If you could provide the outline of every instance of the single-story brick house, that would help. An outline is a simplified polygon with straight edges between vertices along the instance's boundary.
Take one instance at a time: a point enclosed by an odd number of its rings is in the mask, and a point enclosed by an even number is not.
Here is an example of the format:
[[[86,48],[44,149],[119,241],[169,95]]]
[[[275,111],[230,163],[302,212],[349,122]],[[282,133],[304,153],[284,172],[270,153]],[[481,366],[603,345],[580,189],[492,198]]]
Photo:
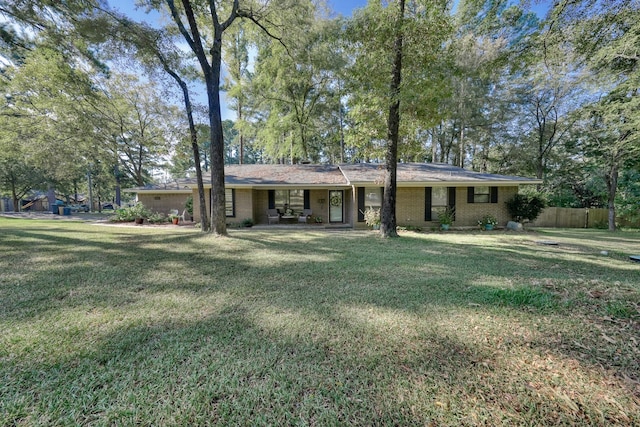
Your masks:
[[[278,223],[299,223],[296,216],[304,210],[311,211],[311,223],[317,216],[326,224],[341,225],[357,228],[366,228],[362,212],[368,207],[377,208],[381,207],[385,165],[362,163],[337,165],[270,165],[258,164],[225,166],[225,180],[228,223],[238,223],[250,218],[257,224],[269,224],[268,209],[277,209],[282,213],[287,209],[293,212]],[[400,163],[397,169],[397,186],[396,213],[398,225],[428,227],[437,226],[437,213],[449,207],[455,209],[455,226],[474,226],[484,214],[494,215],[503,226],[509,219],[504,202],[517,193],[520,185],[541,184],[540,180],[521,177],[474,172],[446,164],[424,163]],[[199,221],[199,212],[196,181],[192,180],[179,180],[173,185],[126,189],[137,194],[138,200],[154,211],[167,212],[172,209],[182,210],[187,197],[192,194],[194,201],[194,220]],[[205,182],[208,204],[211,185]]]

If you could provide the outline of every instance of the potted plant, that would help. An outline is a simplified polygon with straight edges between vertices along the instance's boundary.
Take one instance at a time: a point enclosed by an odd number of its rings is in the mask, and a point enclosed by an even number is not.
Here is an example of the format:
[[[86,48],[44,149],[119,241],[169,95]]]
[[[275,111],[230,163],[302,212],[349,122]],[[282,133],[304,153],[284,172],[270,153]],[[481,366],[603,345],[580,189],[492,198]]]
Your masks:
[[[494,215],[486,214],[479,221],[478,219],[478,224],[482,229],[487,230],[493,230],[493,229],[497,224],[497,220]]]
[[[180,215],[174,214],[170,214],[169,217],[172,223],[172,224],[177,225],[179,224]]]
[[[452,224],[455,218],[455,212],[453,208],[451,208],[447,207],[445,210],[438,213],[438,221],[440,222],[440,226],[442,230],[448,230]]]
[[[315,216],[313,219],[316,224],[321,224],[323,223],[323,219],[322,216]]]
[[[364,217],[365,222],[367,226],[371,227],[375,230],[379,229],[381,220],[380,219],[380,210],[369,207],[363,212],[361,211]]]
[[[159,212],[152,212],[147,219],[149,223],[154,224],[160,224],[165,223],[167,222],[167,218],[163,213]]]
[[[133,217],[136,224],[141,224],[150,216],[150,212],[142,203],[138,202],[133,206],[128,209],[129,214]]]

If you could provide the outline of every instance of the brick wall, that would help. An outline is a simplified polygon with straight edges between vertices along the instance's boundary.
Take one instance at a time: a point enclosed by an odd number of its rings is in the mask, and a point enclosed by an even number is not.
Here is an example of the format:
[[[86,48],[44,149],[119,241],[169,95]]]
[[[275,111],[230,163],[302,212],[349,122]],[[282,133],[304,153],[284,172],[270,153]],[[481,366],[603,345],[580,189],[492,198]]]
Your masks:
[[[161,193],[149,194],[146,193],[142,194],[138,194],[138,198],[139,202],[143,203],[145,207],[153,212],[159,212],[167,214],[173,209],[178,209],[180,215],[185,208],[185,204],[189,194],[187,193]],[[197,191],[196,196],[197,198]]]
[[[467,187],[460,187],[456,189],[456,220],[453,227],[470,226],[476,226],[479,219],[486,214],[494,215],[498,220],[498,225],[503,226],[510,220],[505,203],[510,198],[518,192],[518,187],[498,187],[498,203],[467,203]],[[436,218],[430,222],[424,222],[425,196],[425,187],[398,187],[396,204],[397,224],[402,226],[437,227],[439,223]],[[268,190],[235,189],[235,218],[228,218],[228,223],[238,223],[248,218],[252,218],[256,224],[264,224],[268,223],[266,212],[268,208]],[[321,216],[324,222],[328,223],[328,189],[310,189],[310,205],[314,216]],[[344,222],[353,224],[355,228],[366,228],[366,223],[357,221],[357,204],[355,193],[349,189],[344,191]],[[199,212],[197,190],[193,192],[194,202],[194,219],[199,222]],[[172,206],[166,207],[167,211],[184,205],[185,195],[180,195],[182,202],[166,201]],[[209,203],[209,191],[206,191],[206,202]]]
[[[252,203],[253,191],[250,189],[235,189],[234,193],[235,201],[235,218],[228,217],[227,220],[228,223],[239,223],[246,219],[253,219],[253,201]]]
[[[397,189],[396,210],[396,220],[398,225],[424,226],[427,224],[424,220],[425,214],[425,187],[401,187]]]
[[[505,202],[518,192],[518,187],[498,187],[498,203],[467,203],[467,187],[456,187],[456,220],[452,226],[461,227],[476,226],[478,220],[487,214],[493,215],[497,218],[499,226],[504,226],[510,220]],[[397,189],[396,216],[397,224],[401,226],[437,227],[439,223],[435,217],[432,221],[424,221],[425,213],[425,187],[400,187]],[[366,224],[362,222],[354,222],[355,228],[366,228]],[[357,205],[353,213],[357,215]]]
[[[503,228],[510,219],[505,202],[518,192],[518,187],[498,187],[498,198],[497,203],[467,203],[467,187],[460,187],[456,189],[456,220],[452,226],[476,226],[478,221],[485,215],[489,214],[495,216],[498,221],[498,226]]]
[[[235,217],[227,217],[227,223],[239,223],[248,218],[253,218],[254,207],[253,198],[253,190],[249,189],[234,189],[235,205]],[[193,215],[196,222],[200,222],[200,215],[199,198],[197,189],[194,189],[193,194]],[[207,205],[207,211],[210,204],[210,189],[205,189],[205,202]]]

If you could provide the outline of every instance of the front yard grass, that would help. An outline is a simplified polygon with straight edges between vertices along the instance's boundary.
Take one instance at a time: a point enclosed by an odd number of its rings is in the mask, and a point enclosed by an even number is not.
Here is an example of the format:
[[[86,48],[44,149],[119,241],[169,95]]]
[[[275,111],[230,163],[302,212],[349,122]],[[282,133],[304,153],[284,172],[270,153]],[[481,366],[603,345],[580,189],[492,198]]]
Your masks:
[[[464,425],[640,425],[640,264],[629,262],[628,256],[640,252],[640,233],[585,230],[543,230],[536,232],[403,233],[401,239],[383,240],[371,232],[345,232],[266,230],[231,230],[231,238],[216,238],[183,228],[118,227],[79,223],[0,218],[0,425]],[[559,246],[536,245],[539,240],[556,240]]]

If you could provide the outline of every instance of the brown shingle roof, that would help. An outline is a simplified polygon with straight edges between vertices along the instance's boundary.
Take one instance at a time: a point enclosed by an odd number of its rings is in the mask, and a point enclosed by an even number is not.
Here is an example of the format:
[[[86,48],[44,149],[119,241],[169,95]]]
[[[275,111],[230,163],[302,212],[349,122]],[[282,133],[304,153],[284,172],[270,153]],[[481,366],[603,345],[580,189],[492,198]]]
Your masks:
[[[397,167],[397,184],[440,183],[485,183],[489,184],[510,183],[537,183],[538,180],[522,177],[483,173],[471,171],[458,167],[446,164],[434,163],[400,163]],[[365,183],[376,183],[382,185],[384,181],[385,166],[381,164],[368,164],[363,163],[339,165],[350,184]]]
[[[337,165],[313,165],[309,164],[289,165],[277,165],[251,164],[249,165],[229,165],[225,166],[225,183],[231,185],[269,185],[273,186],[282,185],[347,185],[347,181]]]
[[[327,186],[332,187],[362,184],[383,186],[385,168],[384,164],[360,163],[362,164],[322,165],[301,164],[295,165],[253,164],[245,165],[225,165],[225,184],[231,187],[252,187],[256,186],[273,187],[283,186],[294,187]],[[407,186],[425,184],[473,185],[478,184],[494,185],[503,184],[513,185],[522,184],[538,184],[541,180],[519,177],[475,172],[447,164],[427,163],[399,163],[397,170],[397,184]],[[165,185],[158,185],[126,190],[132,192],[143,192],[187,190],[196,186],[196,179],[184,179]],[[210,183],[207,172],[204,178],[205,186],[209,187]]]

